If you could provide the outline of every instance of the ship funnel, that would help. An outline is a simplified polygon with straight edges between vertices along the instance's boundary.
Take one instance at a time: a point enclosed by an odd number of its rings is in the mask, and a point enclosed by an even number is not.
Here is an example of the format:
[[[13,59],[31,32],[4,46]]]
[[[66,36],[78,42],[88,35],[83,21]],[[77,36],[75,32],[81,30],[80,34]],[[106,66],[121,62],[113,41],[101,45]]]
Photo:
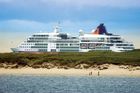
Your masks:
[[[107,35],[112,35],[112,34],[107,32],[106,28],[102,22],[96,29],[94,32],[91,33],[96,34],[102,35],[104,34]]]

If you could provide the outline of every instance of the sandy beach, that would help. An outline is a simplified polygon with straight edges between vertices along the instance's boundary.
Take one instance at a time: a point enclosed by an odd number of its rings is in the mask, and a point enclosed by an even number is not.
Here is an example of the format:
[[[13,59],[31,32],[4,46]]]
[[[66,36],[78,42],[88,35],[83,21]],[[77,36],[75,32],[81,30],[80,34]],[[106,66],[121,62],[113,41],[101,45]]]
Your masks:
[[[131,69],[125,69],[119,66],[115,65],[110,65],[108,69],[101,70],[92,68],[86,69],[76,69],[72,68],[68,69],[62,69],[54,68],[50,69],[40,68],[36,69],[28,67],[26,67],[18,69],[10,69],[0,68],[0,75],[4,75],[7,74],[5,75],[13,74],[20,75],[24,74],[27,75],[25,74],[30,75],[63,75],[78,76],[99,76],[97,75],[102,76],[123,76],[121,77],[126,76],[133,76],[140,77],[140,70],[136,70],[136,67]]]

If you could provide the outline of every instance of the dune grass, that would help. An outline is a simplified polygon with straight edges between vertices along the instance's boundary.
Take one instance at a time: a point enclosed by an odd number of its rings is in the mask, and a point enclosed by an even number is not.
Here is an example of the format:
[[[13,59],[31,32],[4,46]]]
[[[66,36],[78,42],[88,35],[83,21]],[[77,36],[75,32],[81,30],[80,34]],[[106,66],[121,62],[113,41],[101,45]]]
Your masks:
[[[108,51],[93,51],[84,53],[74,52],[70,52],[52,53],[42,53],[38,54],[32,53],[0,53],[0,64],[16,64],[22,66],[27,66],[40,65],[44,63],[50,63],[63,66],[63,65],[71,67],[75,66],[79,64],[86,64],[93,65],[98,64],[96,65],[108,64],[123,65],[127,65],[140,66],[140,50],[136,50],[132,51],[119,53]]]

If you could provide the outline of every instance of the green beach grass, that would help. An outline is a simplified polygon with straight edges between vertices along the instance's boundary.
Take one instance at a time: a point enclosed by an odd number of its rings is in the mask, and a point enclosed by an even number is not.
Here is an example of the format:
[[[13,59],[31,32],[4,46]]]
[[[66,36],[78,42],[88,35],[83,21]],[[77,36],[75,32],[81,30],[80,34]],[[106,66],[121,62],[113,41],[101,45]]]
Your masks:
[[[15,66],[25,67],[23,66],[28,66],[33,67],[41,65],[45,63],[49,63],[53,64],[57,66],[65,66],[72,67],[72,68],[79,64],[87,64],[91,66],[94,65],[110,64],[119,65],[125,65],[140,66],[140,50],[133,50],[135,51],[123,52],[119,53],[108,51],[93,51],[84,53],[74,52],[70,52],[52,53],[38,53],[40,54],[32,53],[0,53],[0,64],[18,64]],[[4,65],[0,65],[1,68]]]

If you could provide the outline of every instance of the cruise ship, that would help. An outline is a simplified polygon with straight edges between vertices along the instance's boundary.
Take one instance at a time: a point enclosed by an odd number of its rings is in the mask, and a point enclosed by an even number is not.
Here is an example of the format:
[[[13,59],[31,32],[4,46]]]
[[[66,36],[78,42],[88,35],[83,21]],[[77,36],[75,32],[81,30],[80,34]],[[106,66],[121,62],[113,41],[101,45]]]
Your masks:
[[[25,41],[18,45],[18,47],[10,49],[14,52],[86,52],[98,50],[111,51],[118,52],[122,52],[134,50],[134,46],[133,43],[125,41],[120,35],[115,35],[111,33],[108,33],[103,23],[101,23],[96,29],[95,31],[91,31],[91,33],[84,33],[84,31],[80,30],[79,32],[79,36],[77,37],[72,36],[69,34],[65,33],[61,33],[59,25],[55,27],[53,32],[48,33],[44,33],[40,32],[41,33],[35,33],[27,38]]]

